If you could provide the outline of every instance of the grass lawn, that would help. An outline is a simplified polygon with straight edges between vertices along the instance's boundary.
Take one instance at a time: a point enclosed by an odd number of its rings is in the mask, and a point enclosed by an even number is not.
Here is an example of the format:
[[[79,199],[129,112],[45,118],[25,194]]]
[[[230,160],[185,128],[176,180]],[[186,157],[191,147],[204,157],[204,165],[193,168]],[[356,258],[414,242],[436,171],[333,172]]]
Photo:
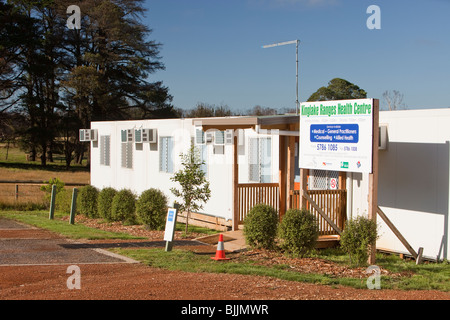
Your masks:
[[[321,274],[293,272],[288,265],[267,266],[259,265],[255,262],[242,262],[236,258],[224,263],[217,263],[207,255],[203,255],[188,251],[177,249],[167,253],[162,249],[113,249],[114,252],[127,256],[153,267],[190,272],[200,272],[231,273],[274,277],[285,280],[296,281],[335,286],[340,285],[363,289],[367,289],[367,279],[334,277],[326,274]],[[394,255],[377,254],[377,265],[388,270],[398,272],[410,272],[411,275],[399,277],[381,276],[381,289],[418,290],[436,290],[450,292],[450,265],[446,263],[432,263],[416,266],[414,261],[405,261]],[[346,260],[344,254],[338,250],[334,249],[321,254],[320,258],[336,261]]]
[[[88,227],[81,224],[75,224],[71,225],[68,220],[61,220],[66,214],[55,213],[53,220],[49,220],[49,211],[0,211],[0,216],[18,221],[41,228],[57,233],[72,239],[87,239],[91,240],[102,239],[141,239],[126,233],[120,233],[110,232]]]
[[[30,170],[65,170],[65,162],[64,155],[55,153],[53,156],[53,162],[47,162],[47,167],[42,167],[40,160],[38,155],[35,161],[27,161],[27,154],[17,146],[11,145],[8,150],[6,143],[0,144],[0,165],[6,166],[10,166]],[[81,165],[76,163],[72,162],[70,169],[73,171],[79,170],[82,171],[88,171],[86,168],[86,157]]]
[[[17,147],[11,147],[8,151],[8,157],[6,160],[6,149],[5,145],[0,144],[0,180],[15,181],[36,181],[45,182],[56,177],[64,183],[73,183],[90,184],[90,173],[88,168],[84,165],[73,165],[67,170],[63,159],[61,155],[55,154],[53,162],[44,167],[37,161],[31,162],[26,160],[26,154]],[[18,184],[18,200],[15,199],[16,189],[15,183],[2,183],[0,186],[0,209],[13,208],[17,208],[18,210],[41,209],[45,208],[44,192],[40,190],[40,185],[36,185]],[[68,189],[74,188],[72,187],[65,187]]]

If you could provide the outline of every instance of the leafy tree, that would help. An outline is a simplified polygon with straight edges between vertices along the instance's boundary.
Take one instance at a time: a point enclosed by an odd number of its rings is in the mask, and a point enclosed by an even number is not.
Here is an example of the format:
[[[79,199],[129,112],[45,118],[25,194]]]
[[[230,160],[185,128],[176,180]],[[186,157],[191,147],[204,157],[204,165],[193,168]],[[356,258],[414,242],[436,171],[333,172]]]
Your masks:
[[[328,82],[328,87],[321,87],[309,97],[308,101],[322,101],[333,100],[356,99],[367,98],[367,93],[356,85],[346,80],[339,78],[335,78]]]
[[[396,90],[391,91],[386,91],[382,93],[384,104],[384,109],[390,111],[402,109],[406,109],[407,107],[403,101],[404,95],[398,91]]]
[[[13,5],[0,1],[0,115],[3,116],[6,111],[16,104],[19,100],[17,93],[20,88],[20,70],[16,67],[24,56],[20,54],[24,50],[23,37],[27,37],[31,40],[30,33],[30,27],[33,26],[34,20],[28,17],[17,10],[15,10]]]
[[[9,113],[5,113],[0,115],[0,142],[6,143],[6,155],[5,160],[8,160],[8,156],[10,145],[14,145],[16,141],[15,142],[16,133],[19,129],[23,130],[24,126],[24,117],[17,113],[7,112]]]
[[[196,107],[192,109],[185,112],[184,115],[187,118],[194,118],[217,117],[221,117],[230,116],[233,114],[232,113],[228,106],[224,105],[219,105],[221,106],[217,107],[214,105],[209,105],[205,103],[198,103]]]
[[[33,151],[33,158],[37,150],[41,153],[41,165],[46,165],[47,159],[52,160],[51,146],[55,138],[54,123],[59,102],[59,89],[58,76],[61,72],[62,68],[61,62],[63,57],[60,47],[62,24],[62,19],[56,15],[53,5],[54,1],[9,0],[6,4],[2,3],[2,19],[0,34],[1,51],[7,58],[4,62],[2,70],[2,84],[4,96],[2,102],[4,110],[8,108],[14,108],[26,115],[27,129],[22,134],[26,143]]]
[[[81,162],[88,145],[77,141],[78,128],[89,127],[92,120],[108,120],[176,117],[177,113],[171,104],[172,98],[167,87],[159,81],[151,82],[149,75],[164,68],[159,55],[160,44],[148,39],[152,31],[139,20],[145,12],[142,0],[86,0],[77,4],[81,10],[81,29],[70,30],[66,27],[67,7],[74,3],[69,0],[0,0],[0,114],[7,112],[20,112],[25,118],[27,128],[16,133],[23,139],[21,145],[29,151],[32,159],[40,152],[42,166],[52,159],[52,154],[56,147],[64,149],[67,166],[72,161],[73,153],[77,154],[77,163]]]
[[[170,180],[180,183],[181,189],[171,188],[171,192],[177,197],[181,198],[179,210],[187,212],[185,232],[187,233],[190,214],[192,212],[203,208],[203,204],[209,200],[211,192],[205,173],[200,167],[205,163],[199,159],[201,159],[199,154],[194,145],[192,143],[188,153],[184,154],[180,154],[181,162],[183,169],[176,172]]]
[[[148,75],[165,68],[160,61],[159,52],[160,44],[146,39],[152,31],[137,19],[145,12],[141,0],[95,1],[91,0],[80,3],[80,7],[83,17],[80,30],[68,30],[67,49],[73,56],[71,61],[72,67],[64,84],[69,98],[73,100],[85,125],[92,120],[110,120],[136,118],[145,118],[161,117],[161,114],[169,113],[173,107],[169,104],[172,98],[168,93],[168,89],[159,82],[152,83],[147,80]]]
[[[261,107],[260,105],[256,105],[251,109],[247,111],[248,116],[249,115],[256,116],[275,115],[278,113],[277,110],[269,107]]]

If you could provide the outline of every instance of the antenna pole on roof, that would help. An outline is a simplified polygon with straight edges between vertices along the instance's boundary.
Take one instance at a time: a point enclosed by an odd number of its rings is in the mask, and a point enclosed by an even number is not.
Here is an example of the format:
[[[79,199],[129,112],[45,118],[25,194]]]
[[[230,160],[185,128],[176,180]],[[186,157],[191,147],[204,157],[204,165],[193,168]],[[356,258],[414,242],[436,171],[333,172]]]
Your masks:
[[[262,46],[262,48],[268,48],[286,45],[292,44],[296,44],[296,114],[299,115],[299,100],[298,96],[299,92],[298,87],[298,66],[299,62],[298,57],[298,49],[300,41],[300,40],[297,39],[297,40],[282,42],[266,45]]]

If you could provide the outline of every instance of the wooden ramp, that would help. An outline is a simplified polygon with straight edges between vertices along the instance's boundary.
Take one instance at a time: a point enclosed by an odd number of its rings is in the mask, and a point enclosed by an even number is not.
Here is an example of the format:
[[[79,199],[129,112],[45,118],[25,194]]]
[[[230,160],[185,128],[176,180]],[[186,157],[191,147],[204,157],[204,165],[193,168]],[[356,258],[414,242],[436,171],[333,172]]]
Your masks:
[[[340,237],[339,235],[320,235],[316,245],[316,248],[328,248],[335,247],[339,245]]]
[[[242,229],[235,231],[223,232],[223,238],[225,250],[230,251],[238,251],[243,250],[247,248],[244,235]],[[315,248],[328,248],[338,246],[340,238],[340,235],[320,235]],[[217,245],[218,242],[219,234],[215,234],[198,238],[195,240],[205,243],[213,245]]]

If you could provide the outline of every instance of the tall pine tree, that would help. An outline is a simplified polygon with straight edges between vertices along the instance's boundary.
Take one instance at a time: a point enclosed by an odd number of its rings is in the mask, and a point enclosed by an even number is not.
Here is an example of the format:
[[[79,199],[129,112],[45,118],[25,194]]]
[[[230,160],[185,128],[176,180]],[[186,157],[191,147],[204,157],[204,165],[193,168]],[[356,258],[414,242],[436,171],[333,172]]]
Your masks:
[[[85,0],[78,4],[81,10],[81,29],[66,28],[67,8],[74,3],[69,0],[0,0],[0,84],[0,112],[19,111],[26,117],[28,126],[24,132],[20,132],[24,145],[33,155],[40,153],[43,166],[51,158],[53,150],[63,141],[61,147],[66,155],[66,163],[70,164],[74,151],[81,160],[87,145],[78,143],[75,136],[79,128],[90,126],[90,120],[104,120],[175,117],[176,113],[171,104],[172,99],[168,89],[159,81],[148,81],[151,74],[164,68],[159,55],[160,44],[148,39],[152,31],[139,20],[145,13],[142,0]]]

